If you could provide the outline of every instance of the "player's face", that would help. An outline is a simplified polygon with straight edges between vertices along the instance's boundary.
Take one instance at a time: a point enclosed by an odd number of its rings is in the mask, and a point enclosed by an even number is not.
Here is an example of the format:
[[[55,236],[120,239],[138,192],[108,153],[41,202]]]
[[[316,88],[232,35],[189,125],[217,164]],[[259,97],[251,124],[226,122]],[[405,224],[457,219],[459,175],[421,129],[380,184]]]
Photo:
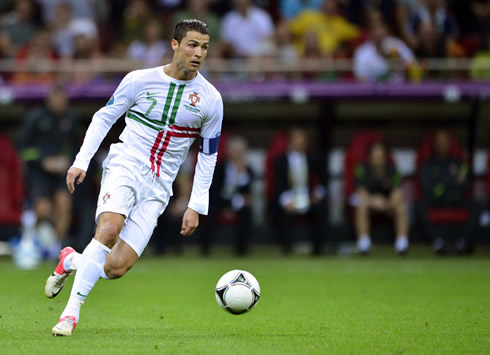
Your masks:
[[[207,55],[209,44],[209,35],[194,31],[189,31],[179,44],[176,40],[172,40],[172,46],[175,52],[175,58],[179,67],[180,68],[187,72],[197,72]]]

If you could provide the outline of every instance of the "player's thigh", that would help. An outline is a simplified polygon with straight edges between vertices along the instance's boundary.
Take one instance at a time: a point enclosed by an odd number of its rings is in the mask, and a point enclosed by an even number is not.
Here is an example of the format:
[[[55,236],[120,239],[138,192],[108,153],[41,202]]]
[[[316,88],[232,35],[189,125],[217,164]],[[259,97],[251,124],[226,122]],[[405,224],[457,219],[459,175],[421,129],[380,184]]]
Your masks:
[[[96,223],[98,223],[99,217],[102,213],[108,212],[122,215],[128,217],[136,202],[141,192],[141,184],[138,180],[137,172],[132,171],[127,167],[120,164],[108,162],[104,167],[100,190],[97,204],[96,219]]]
[[[142,254],[150,239],[157,224],[158,219],[165,209],[168,201],[164,201],[151,199],[149,200],[144,200],[135,205],[127,219],[125,224],[120,234],[120,239],[124,240],[137,253],[138,257]]]

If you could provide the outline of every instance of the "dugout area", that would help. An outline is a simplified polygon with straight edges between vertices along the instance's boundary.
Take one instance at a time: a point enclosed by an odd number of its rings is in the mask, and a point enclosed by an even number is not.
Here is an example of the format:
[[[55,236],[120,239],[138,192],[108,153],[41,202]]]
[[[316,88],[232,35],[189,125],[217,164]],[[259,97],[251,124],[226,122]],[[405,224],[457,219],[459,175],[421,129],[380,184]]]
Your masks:
[[[230,135],[240,135],[247,139],[249,146],[249,161],[258,179],[254,185],[254,228],[252,244],[270,244],[274,242],[271,238],[270,228],[274,228],[265,212],[264,177],[264,162],[270,142],[279,132],[286,132],[293,124],[307,128],[311,138],[311,147],[323,153],[328,174],[329,197],[328,212],[329,230],[327,234],[328,244],[333,245],[354,239],[344,208],[346,199],[342,194],[343,174],[343,162],[345,150],[353,136],[360,131],[378,131],[392,150],[396,164],[404,179],[404,187],[409,203],[413,203],[413,186],[416,172],[414,160],[418,148],[425,134],[437,128],[447,128],[459,141],[467,154],[472,166],[473,182],[472,186],[473,196],[486,205],[489,195],[487,157],[490,150],[490,89],[483,85],[461,86],[457,98],[447,94],[449,86],[442,84],[434,88],[405,83],[388,89],[381,85],[353,84],[350,91],[343,85],[337,90],[327,84],[322,89],[315,85],[287,89],[265,84],[260,86],[260,91],[253,91],[254,85],[224,91],[225,113],[223,131]],[[1,133],[14,140],[23,119],[29,110],[42,103],[43,93],[42,88],[32,92],[15,88],[10,95],[4,95],[0,107]],[[71,109],[79,116],[81,123],[80,140],[89,123],[93,113],[106,102],[106,92],[109,96],[112,89],[106,86],[99,88],[71,91]],[[98,165],[94,161],[91,165],[93,186],[86,186],[83,195],[75,198],[75,211],[79,213],[74,220],[77,233],[71,236],[75,239],[85,238],[82,233],[90,235],[90,228],[85,225],[91,221],[97,194]],[[110,142],[115,142],[124,125],[120,119],[102,144],[102,153],[95,159],[100,162]],[[478,232],[477,241],[488,245],[490,233],[488,226],[482,225]],[[16,226],[3,224],[1,230],[0,238],[5,241],[15,230]],[[227,226],[222,227],[217,239],[218,243],[226,243]],[[390,228],[379,233],[378,240],[391,241]],[[412,227],[411,237],[414,241],[425,242],[418,231]],[[298,237],[302,241],[301,228]]]

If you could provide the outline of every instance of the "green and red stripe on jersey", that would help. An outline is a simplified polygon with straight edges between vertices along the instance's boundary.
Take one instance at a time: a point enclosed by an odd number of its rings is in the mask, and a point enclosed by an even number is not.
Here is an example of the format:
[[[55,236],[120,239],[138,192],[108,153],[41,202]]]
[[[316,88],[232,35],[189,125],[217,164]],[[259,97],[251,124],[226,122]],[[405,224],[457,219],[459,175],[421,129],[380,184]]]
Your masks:
[[[151,150],[150,163],[151,161],[151,169],[155,172],[158,177],[160,176],[160,169],[163,155],[167,149],[169,144],[172,137],[183,138],[196,138],[199,136],[200,128],[184,127],[176,125],[172,125],[168,129],[160,131],[157,136],[154,144]]]

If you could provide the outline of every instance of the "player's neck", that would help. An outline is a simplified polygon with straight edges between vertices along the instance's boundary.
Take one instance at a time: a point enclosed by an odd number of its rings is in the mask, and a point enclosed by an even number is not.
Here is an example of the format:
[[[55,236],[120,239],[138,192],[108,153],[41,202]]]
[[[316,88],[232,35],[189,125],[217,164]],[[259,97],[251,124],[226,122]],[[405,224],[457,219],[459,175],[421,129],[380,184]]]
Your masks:
[[[166,75],[173,78],[177,80],[184,80],[182,81],[190,80],[194,79],[197,75],[197,72],[189,72],[184,69],[185,68],[181,68],[174,62],[171,63],[163,68]]]

